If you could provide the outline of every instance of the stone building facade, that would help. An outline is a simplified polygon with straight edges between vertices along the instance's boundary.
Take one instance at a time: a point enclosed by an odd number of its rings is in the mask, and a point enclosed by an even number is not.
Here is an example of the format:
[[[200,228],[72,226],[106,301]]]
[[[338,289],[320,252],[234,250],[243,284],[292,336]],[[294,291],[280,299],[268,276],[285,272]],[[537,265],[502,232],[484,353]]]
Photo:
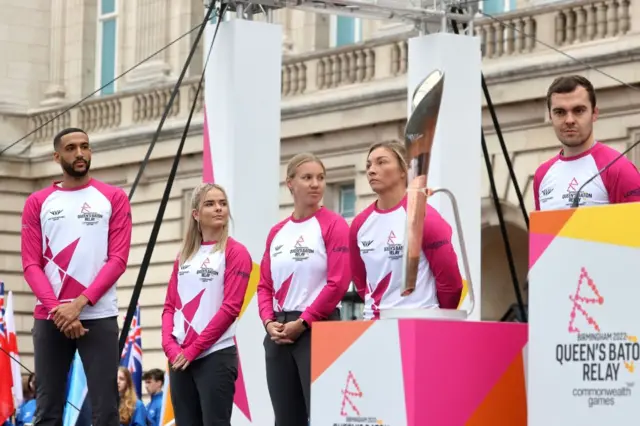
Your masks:
[[[135,64],[199,24],[205,11],[201,0],[21,0],[0,0],[0,150],[31,133],[0,156],[0,278],[14,294],[21,355],[27,366],[32,367],[31,315],[34,299],[21,274],[20,245],[20,216],[27,194],[48,184],[61,173],[52,160],[52,135],[66,126],[80,126],[90,134],[94,151],[92,170],[94,177],[130,189],[194,37],[194,31],[146,63],[68,111],[71,106]],[[558,150],[543,102],[548,85],[557,75],[579,72],[591,79],[597,89],[601,116],[596,126],[597,138],[620,150],[640,137],[640,97],[637,93],[640,76],[640,0],[570,0],[558,2],[505,2],[489,0],[486,14],[475,21],[475,33],[483,39],[483,69],[528,211],[533,210],[532,175],[538,165]],[[284,28],[282,77],[281,216],[289,214],[293,203],[284,186],[284,166],[289,158],[300,151],[313,151],[323,159],[329,172],[325,204],[350,218],[374,199],[364,173],[366,147],[377,141],[401,140],[406,116],[407,38],[416,33],[406,25],[381,21],[335,17],[293,10],[278,10],[272,18]],[[141,297],[145,368],[164,365],[160,342],[160,318],[166,285],[185,222],[189,192],[202,177],[202,102],[200,98]],[[201,50],[193,61],[132,202],[134,228],[129,267],[119,283],[118,293],[123,315],[132,292],[166,180],[193,97],[203,63]],[[483,173],[482,245],[483,319],[499,320],[515,301],[487,176]],[[490,116],[485,107],[483,122],[500,201],[505,216],[521,284],[526,281],[528,249],[526,228]],[[637,162],[639,152],[631,152],[632,159]]]

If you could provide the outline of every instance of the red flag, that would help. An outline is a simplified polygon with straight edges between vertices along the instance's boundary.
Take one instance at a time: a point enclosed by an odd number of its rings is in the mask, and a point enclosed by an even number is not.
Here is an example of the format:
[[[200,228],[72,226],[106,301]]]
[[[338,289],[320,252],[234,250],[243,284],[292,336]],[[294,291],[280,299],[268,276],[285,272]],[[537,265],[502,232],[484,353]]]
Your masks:
[[[11,416],[15,411],[12,392],[12,379],[11,364],[9,356],[7,354],[10,350],[5,335],[0,335],[0,348],[1,346],[0,355],[0,422],[3,422]]]

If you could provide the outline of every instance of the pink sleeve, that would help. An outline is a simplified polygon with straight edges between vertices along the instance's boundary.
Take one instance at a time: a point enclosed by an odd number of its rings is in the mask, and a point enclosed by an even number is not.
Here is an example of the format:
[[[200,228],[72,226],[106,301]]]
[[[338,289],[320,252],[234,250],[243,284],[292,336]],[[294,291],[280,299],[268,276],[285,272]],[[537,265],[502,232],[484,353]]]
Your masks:
[[[121,275],[125,272],[128,260],[131,242],[132,222],[130,204],[127,196],[121,189],[117,189],[111,198],[112,210],[109,226],[107,261],[94,280],[82,294],[88,298],[90,304],[93,305],[113,286]]]
[[[329,215],[317,215],[321,227],[327,255],[327,282],[311,305],[301,314],[301,318],[310,325],[315,321],[325,319],[333,312],[348,290],[351,278],[349,255],[349,227],[344,219],[336,215],[332,217],[326,217]]]
[[[366,270],[365,265],[362,259],[360,249],[358,245],[358,233],[360,228],[368,216],[368,210],[355,217],[352,223],[349,232],[349,242],[350,264],[351,272],[356,291],[363,301],[364,301],[366,293],[366,287],[367,283],[366,278]]]
[[[461,297],[463,286],[462,278],[458,264],[458,259],[451,242],[452,234],[452,230],[450,226],[437,210],[428,205],[423,234],[423,243],[422,248],[431,270],[435,277],[437,296],[440,307],[444,309],[457,309]]]
[[[36,297],[44,306],[49,313],[55,306],[60,304],[47,277],[43,269],[44,262],[43,255],[42,229],[40,219],[40,214],[41,204],[34,194],[27,199],[24,208],[22,216],[21,246],[22,264],[24,273],[24,277]]]
[[[257,290],[259,313],[261,319],[263,323],[269,320],[275,320],[275,314],[273,309],[274,289],[271,272],[270,255],[270,250],[271,244],[277,232],[282,226],[282,224],[278,224],[270,231],[267,238],[265,250],[260,266],[260,278]]]
[[[184,350],[184,356],[190,362],[194,360],[205,350],[212,347],[234,322],[240,313],[244,300],[252,268],[252,260],[246,248],[229,238],[225,254],[224,291],[222,305],[209,323],[192,344]]]
[[[162,342],[162,347],[169,361],[171,363],[182,350],[172,334],[174,326],[174,316],[176,308],[177,282],[179,263],[179,259],[177,259],[174,264],[173,270],[168,284],[166,297],[162,314],[161,328]]]
[[[640,201],[640,174],[634,164],[626,158],[620,158],[617,162],[610,167],[603,175],[603,180],[609,194],[609,202],[613,204],[636,202]],[[606,163],[602,165],[598,164],[599,169],[603,167]]]
[[[539,193],[540,188],[541,178],[539,175],[539,170],[541,169],[537,169],[534,175],[533,180],[533,192],[535,209],[536,211],[540,211]]]
[[[535,211],[540,211],[540,201],[539,197],[540,191],[540,186],[544,178],[548,171],[551,167],[557,160],[559,156],[556,156],[551,159],[545,162],[538,167],[534,174],[533,181],[533,191],[535,206]]]

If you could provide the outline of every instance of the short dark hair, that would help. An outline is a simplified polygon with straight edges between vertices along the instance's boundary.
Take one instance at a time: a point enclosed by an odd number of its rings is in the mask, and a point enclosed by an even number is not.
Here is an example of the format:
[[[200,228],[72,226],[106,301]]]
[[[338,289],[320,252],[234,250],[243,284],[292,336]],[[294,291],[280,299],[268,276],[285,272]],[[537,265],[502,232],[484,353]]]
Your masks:
[[[156,368],[148,371],[144,373],[142,378],[144,381],[149,380],[159,381],[163,383],[164,383],[164,372],[161,370]]]
[[[596,105],[596,97],[594,88],[591,82],[585,77],[578,75],[572,75],[568,76],[557,77],[548,88],[546,99],[548,109],[550,112],[551,104],[551,94],[558,93],[564,94],[573,92],[577,87],[581,86],[587,91],[592,108],[595,109]]]
[[[62,130],[57,134],[55,136],[53,141],[54,149],[55,150],[57,150],[60,144],[63,137],[69,134],[74,133],[82,133],[88,136],[86,132],[82,129],[74,127],[70,127]]]

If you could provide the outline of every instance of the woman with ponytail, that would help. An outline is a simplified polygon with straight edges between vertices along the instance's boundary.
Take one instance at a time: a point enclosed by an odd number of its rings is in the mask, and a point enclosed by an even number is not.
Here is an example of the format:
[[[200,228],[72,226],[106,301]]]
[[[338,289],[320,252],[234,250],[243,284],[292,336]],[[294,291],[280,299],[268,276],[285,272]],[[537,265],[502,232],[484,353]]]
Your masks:
[[[356,290],[365,303],[363,315],[365,319],[379,319],[381,310],[393,308],[424,309],[433,308],[456,309],[460,301],[463,285],[457,257],[451,242],[452,230],[450,226],[437,210],[427,204],[416,287],[413,293],[405,297],[401,296],[403,259],[403,246],[405,242],[408,167],[405,160],[406,152],[404,145],[396,142],[384,142],[373,145],[369,151],[366,163],[367,177],[372,190],[377,196],[377,200],[355,217],[350,227],[350,247],[351,269]]]
[[[321,206],[325,188],[325,169],[323,163],[314,154],[304,153],[293,157],[288,164],[286,182],[294,200],[294,208],[291,216],[275,225],[268,235],[260,270],[261,276],[257,291],[260,315],[267,334],[264,340],[267,382],[277,426],[307,426],[310,414],[311,360],[311,335],[314,325],[322,320],[340,320],[339,305],[347,290],[350,282],[348,242],[349,229],[344,217]]]
[[[162,318],[162,343],[164,351],[171,365],[170,377],[172,402],[177,425],[230,426],[238,367],[237,351],[234,341],[236,321],[242,307],[252,267],[252,260],[246,248],[228,235],[230,213],[227,196],[223,188],[215,184],[202,184],[193,191],[189,224],[169,282]]]

